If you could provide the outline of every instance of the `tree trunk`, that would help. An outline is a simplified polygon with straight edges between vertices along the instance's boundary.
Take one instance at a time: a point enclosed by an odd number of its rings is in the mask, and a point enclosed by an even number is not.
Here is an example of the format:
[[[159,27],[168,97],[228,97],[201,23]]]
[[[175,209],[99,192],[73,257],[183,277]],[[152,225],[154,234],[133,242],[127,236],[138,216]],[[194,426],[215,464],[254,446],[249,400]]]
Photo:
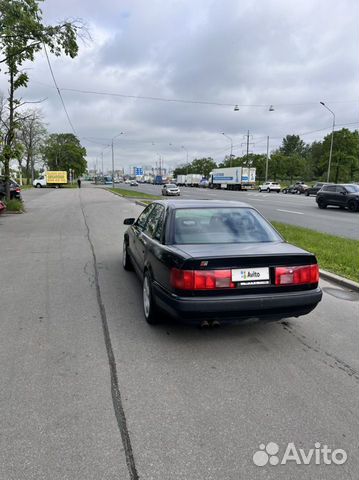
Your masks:
[[[7,134],[5,138],[4,168],[5,178],[6,196],[7,200],[10,200],[10,163],[12,154],[12,150],[14,135],[14,73],[10,67],[10,77],[9,84],[10,82],[9,95],[9,126]]]

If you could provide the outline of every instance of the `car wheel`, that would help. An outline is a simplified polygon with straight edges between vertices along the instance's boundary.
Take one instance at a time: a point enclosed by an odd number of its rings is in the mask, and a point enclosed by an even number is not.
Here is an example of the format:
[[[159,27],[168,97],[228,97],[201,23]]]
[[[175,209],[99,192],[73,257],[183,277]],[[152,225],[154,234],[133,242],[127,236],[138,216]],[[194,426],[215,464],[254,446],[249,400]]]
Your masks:
[[[318,206],[320,209],[324,209],[328,206],[327,205],[323,199],[318,199]]]
[[[133,269],[133,267],[131,259],[128,253],[128,247],[125,241],[123,243],[123,268],[128,271],[134,270]]]
[[[305,191],[305,196],[309,196],[309,192],[307,191]]]
[[[153,325],[159,323],[158,313],[152,291],[151,278],[149,272],[145,271],[143,282],[143,303],[144,315],[146,320],[148,324]]]
[[[37,183],[36,186],[36,188],[41,188],[41,184],[39,183]]]
[[[298,190],[294,193],[301,195],[301,191]]]
[[[266,192],[267,190],[267,193],[270,193],[270,188],[267,188]]]
[[[352,201],[349,201],[347,206],[350,211],[353,212],[357,211],[358,210],[358,206],[354,200],[350,200]]]

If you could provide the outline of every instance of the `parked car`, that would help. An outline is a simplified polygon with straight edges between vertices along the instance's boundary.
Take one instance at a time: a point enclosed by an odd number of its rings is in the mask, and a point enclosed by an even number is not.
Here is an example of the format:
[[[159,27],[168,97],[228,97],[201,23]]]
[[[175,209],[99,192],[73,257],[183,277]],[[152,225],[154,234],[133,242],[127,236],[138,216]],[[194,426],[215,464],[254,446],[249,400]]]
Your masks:
[[[11,178],[9,182],[10,186],[10,199],[17,199],[21,200],[21,188],[19,184],[14,180],[12,179]],[[4,199],[6,196],[6,192],[5,177],[1,176],[0,179],[0,200]]]
[[[329,184],[323,186],[319,192],[317,193],[316,200],[319,208],[324,209],[329,205],[338,206],[341,208],[348,208],[349,210],[354,212],[359,210],[359,185],[353,184]]]
[[[202,179],[199,183],[199,187],[202,188],[208,188],[209,186],[209,181],[206,179]]]
[[[129,226],[124,235],[123,250],[123,265],[126,270],[134,269],[143,284],[143,299],[144,317],[152,325],[159,321],[159,312],[164,311],[168,316],[191,321],[207,326],[209,321],[227,321],[251,319],[279,320],[288,317],[298,317],[312,312],[323,296],[318,284],[319,270],[315,255],[286,242],[264,217],[252,206],[239,202],[199,200],[168,200],[152,202],[137,218],[126,218],[123,223]]]
[[[180,194],[180,188],[175,184],[165,184],[162,188],[162,195],[165,196],[179,196]]]
[[[4,204],[1,200],[0,202],[0,214],[4,213],[6,209],[6,207],[5,202]]]
[[[308,188],[308,184],[307,186],[304,182],[296,182],[296,183],[288,187],[282,189],[282,193],[287,194],[287,193],[296,194],[300,194],[305,193],[305,192]]]
[[[259,192],[265,191],[269,193],[269,192],[274,191],[278,193],[281,191],[281,185],[277,182],[265,182],[265,183],[259,186],[259,189],[258,187]]]
[[[133,180],[131,181],[130,182],[130,186],[135,186],[135,187],[139,185],[137,181]]]
[[[316,195],[319,191],[324,185],[330,185],[330,183],[321,182],[317,182],[314,186],[310,187],[310,185],[305,191],[305,195],[308,196],[312,195]]]

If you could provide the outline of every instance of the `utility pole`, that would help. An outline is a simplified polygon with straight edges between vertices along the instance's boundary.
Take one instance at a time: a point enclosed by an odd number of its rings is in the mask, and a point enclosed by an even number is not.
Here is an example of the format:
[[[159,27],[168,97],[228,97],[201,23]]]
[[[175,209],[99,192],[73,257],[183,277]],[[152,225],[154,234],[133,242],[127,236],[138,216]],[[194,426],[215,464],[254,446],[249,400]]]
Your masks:
[[[114,139],[115,139],[121,135],[125,134],[123,133],[125,132],[120,132],[119,134],[113,137],[111,141],[112,155],[112,187],[114,188],[115,183],[114,180],[114,175],[115,171],[114,164]]]
[[[250,138],[251,136],[249,131],[248,129],[247,133],[248,134],[243,137],[246,138],[246,144],[242,143],[241,146],[245,145],[246,147],[246,166],[249,167],[249,147],[255,144],[252,142],[250,142]]]
[[[266,161],[265,178],[265,182],[267,182],[268,178],[268,171],[269,155],[269,136],[267,136],[267,150]]]
[[[102,166],[102,177],[104,177],[104,173],[103,158],[103,151],[101,152]]]

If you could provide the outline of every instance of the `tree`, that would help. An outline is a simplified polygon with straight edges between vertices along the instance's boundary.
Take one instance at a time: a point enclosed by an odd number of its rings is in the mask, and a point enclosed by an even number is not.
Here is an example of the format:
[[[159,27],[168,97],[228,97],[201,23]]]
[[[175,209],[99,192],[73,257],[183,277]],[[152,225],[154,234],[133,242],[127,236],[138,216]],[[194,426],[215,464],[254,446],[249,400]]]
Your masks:
[[[40,0],[0,0],[0,56],[0,64],[6,65],[5,73],[8,77],[9,90],[7,104],[9,114],[8,121],[8,129],[4,138],[3,158],[7,195],[8,199],[10,195],[9,189],[10,161],[15,155],[15,133],[18,123],[17,111],[21,104],[20,99],[16,98],[16,91],[21,87],[27,87],[29,79],[28,75],[20,69],[25,61],[34,61],[36,53],[47,46],[51,52],[58,56],[63,52],[72,58],[78,54],[77,36],[80,25],[66,21],[55,26],[45,25],[42,21],[42,12],[39,6]]]
[[[18,135],[24,149],[25,165],[24,171],[27,179],[31,178],[32,183],[34,179],[34,170],[36,158],[40,155],[42,148],[44,144],[47,131],[43,122],[43,117],[40,110],[33,109],[26,112],[23,119],[19,125],[19,131]]]
[[[78,139],[74,134],[68,133],[62,134],[51,134],[48,138],[42,150],[43,158],[49,170],[63,170],[69,172],[71,168],[76,176],[81,176],[86,172],[87,166],[87,162],[85,158],[86,154],[86,149],[82,147]]]
[[[359,135],[357,129],[353,132],[343,127],[341,130],[333,132],[334,133],[330,181],[337,183],[340,182],[347,182],[358,181],[359,175]],[[329,155],[331,139],[331,134],[328,134],[323,141],[323,145],[321,161],[320,163],[322,168],[326,174],[328,167]]]
[[[295,154],[301,156],[305,156],[305,155],[307,151],[306,145],[299,135],[285,135],[287,136],[283,138],[281,147],[279,149],[281,153],[287,156],[293,155]]]
[[[206,177],[209,177],[210,172],[218,166],[213,159],[209,157],[206,158],[195,159],[190,163],[178,167],[173,171],[174,176],[189,174],[201,174]]]

